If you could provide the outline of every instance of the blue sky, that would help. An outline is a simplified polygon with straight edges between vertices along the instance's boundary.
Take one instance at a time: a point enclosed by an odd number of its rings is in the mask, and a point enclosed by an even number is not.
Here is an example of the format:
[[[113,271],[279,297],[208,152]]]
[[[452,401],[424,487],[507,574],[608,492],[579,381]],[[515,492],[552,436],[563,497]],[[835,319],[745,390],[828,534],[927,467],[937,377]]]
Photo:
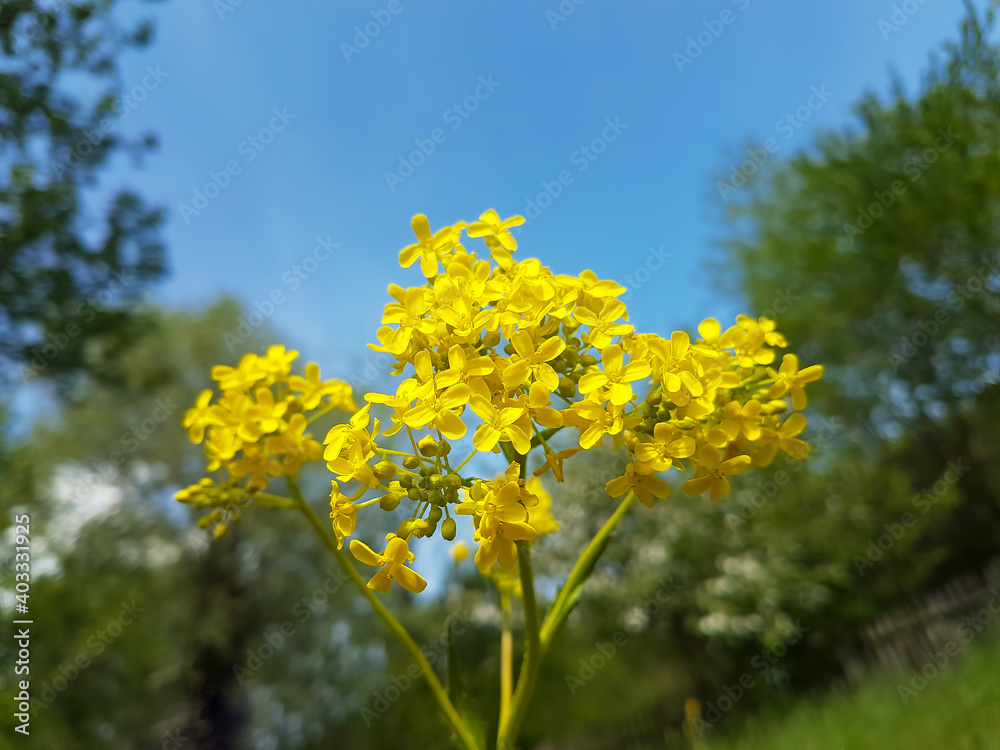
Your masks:
[[[158,27],[154,45],[123,60],[124,89],[147,86],[121,127],[124,133],[157,132],[161,146],[139,170],[120,162],[105,185],[132,185],[169,210],[165,232],[172,274],[153,294],[168,306],[198,307],[227,292],[251,306],[278,289],[284,296],[268,320],[330,375],[349,376],[363,369],[390,283],[420,284],[419,270],[398,268],[397,252],[413,240],[408,220],[416,212],[428,213],[433,227],[475,217],[492,206],[504,216],[523,212],[548,182],[557,196],[518,234],[522,257],[538,256],[556,272],[574,274],[585,268],[635,287],[627,305],[638,328],[666,333],[712,315],[728,319],[745,306],[716,288],[705,265],[722,231],[722,200],[714,182],[746,158],[746,146],[774,138],[777,160],[811,144],[816,128],[844,128],[853,124],[852,107],[865,90],[885,91],[894,69],[912,91],[932,49],[956,35],[962,4],[943,0],[909,0],[906,22],[890,33],[878,26],[894,14],[893,3],[869,0],[800,3],[727,0],[707,2],[511,2],[445,3],[422,0],[274,4],[255,0],[176,0],[152,6]],[[233,168],[196,215],[181,208],[228,166]],[[404,165],[419,143],[432,152],[410,172]],[[312,261],[318,238],[339,246]],[[366,41],[354,29],[366,25],[379,33]]]

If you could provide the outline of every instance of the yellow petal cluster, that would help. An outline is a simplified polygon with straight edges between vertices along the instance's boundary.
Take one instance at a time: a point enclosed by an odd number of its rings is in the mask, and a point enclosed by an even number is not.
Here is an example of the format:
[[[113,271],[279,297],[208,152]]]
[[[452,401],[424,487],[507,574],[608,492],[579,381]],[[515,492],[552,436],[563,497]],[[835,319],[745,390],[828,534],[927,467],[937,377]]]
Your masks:
[[[340,380],[321,380],[318,364],[307,363],[304,376],[291,375],[297,352],[276,344],[270,347],[265,355],[245,354],[236,367],[218,365],[211,371],[218,390],[204,389],[193,407],[186,412],[183,423],[193,444],[203,443],[208,472],[223,471],[227,476],[222,486],[198,484],[179,492],[178,499],[204,506],[227,504],[220,492],[241,492],[244,500],[249,494],[266,490],[274,477],[297,475],[304,462],[319,460],[323,454],[323,447],[308,430],[311,421],[334,408],[354,413],[357,408],[350,385]]]

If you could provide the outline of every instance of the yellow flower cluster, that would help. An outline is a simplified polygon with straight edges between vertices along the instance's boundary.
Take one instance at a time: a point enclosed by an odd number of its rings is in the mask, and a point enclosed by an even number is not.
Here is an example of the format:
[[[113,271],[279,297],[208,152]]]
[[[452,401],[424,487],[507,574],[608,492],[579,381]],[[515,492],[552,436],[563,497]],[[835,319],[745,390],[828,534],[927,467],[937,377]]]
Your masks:
[[[497,562],[506,569],[516,566],[516,541],[533,541],[553,516],[536,514],[537,495],[525,485],[523,467],[531,450],[541,447],[543,459],[535,474],[550,470],[562,482],[564,460],[581,450],[599,447],[607,435],[616,447],[626,446],[633,458],[623,476],[609,482],[608,493],[616,497],[631,489],[646,505],[670,493],[666,482],[657,475],[671,468],[694,468],[696,477],[685,484],[686,491],[718,499],[729,492],[728,476],[771,461],[778,450],[804,458],[809,446],[796,438],[806,424],[800,414],[781,419],[789,405],[780,399],[790,393],[795,409],[805,407],[804,385],[822,376],[822,367],[799,368],[794,355],[786,355],[778,372],[769,368],[784,340],[770,320],[741,317],[725,332],[714,319],[704,321],[694,342],[683,331],[666,338],[634,331],[620,296],[626,289],[587,270],[576,276],[555,275],[537,259],[513,260],[517,244],[509,229],[523,222],[521,217],[503,220],[491,209],[470,226],[463,222],[431,232],[427,217],[418,214],[412,224],[417,241],[400,251],[403,268],[418,262],[426,283],[408,289],[392,284],[374,349],[394,356],[393,374],[402,376],[394,393],[366,393],[368,403],[348,425],[334,428],[326,440],[328,465],[341,482],[353,480],[388,493],[379,500],[381,507],[393,510],[404,496],[417,503],[412,517],[401,524],[394,537],[405,541],[434,534],[439,524],[445,539],[455,538],[453,513],[473,516],[479,547],[475,563],[485,573]],[[390,422],[383,436],[406,432],[413,450],[399,465],[376,442],[381,426],[368,415],[371,404],[388,408]],[[461,476],[460,471],[476,453],[503,453],[510,464],[504,476],[494,482]],[[453,468],[450,443],[472,430],[473,454]],[[548,445],[553,435],[566,426],[579,432],[575,445],[557,452]],[[491,257],[480,257],[461,245],[463,230],[469,237],[483,237]],[[333,503],[334,526],[346,532],[345,518],[359,507]],[[652,381],[643,398],[636,390],[642,381]]]
[[[321,452],[334,476],[330,515],[338,546],[355,531],[358,511],[373,504],[392,512],[404,498],[414,503],[413,513],[388,537],[385,552],[377,553],[355,539],[349,547],[359,562],[379,568],[369,587],[387,592],[394,580],[411,592],[423,590],[426,582],[406,566],[412,559],[410,541],[439,532],[449,542],[457,536],[454,514],[473,517],[477,567],[486,575],[497,562],[508,571],[517,565],[517,541],[531,541],[558,528],[538,479],[528,479],[529,454],[540,451],[535,477],[550,470],[561,483],[564,462],[580,451],[601,447],[605,437],[631,457],[624,474],[608,483],[607,492],[615,498],[631,490],[647,506],[670,492],[660,475],[671,469],[694,470],[684,490],[718,499],[730,493],[729,476],[770,463],[779,451],[804,459],[809,446],[797,437],[807,425],[799,411],[806,406],[805,385],[822,377],[822,366],[800,368],[796,356],[787,353],[775,370],[775,349],[787,346],[771,319],[741,316],[725,331],[714,318],[701,322],[696,340],[680,331],[667,338],[635,331],[620,296],[626,289],[587,270],[576,276],[554,274],[537,259],[513,260],[517,243],[510,231],[523,217],[503,220],[491,209],[470,225],[463,222],[432,231],[426,216],[414,216],[412,227],[417,241],[399,252],[403,268],[419,263],[425,283],[407,288],[392,284],[374,349],[393,356],[392,374],[401,377],[393,393],[370,393],[349,422],[330,429]],[[285,351],[277,346],[266,356],[212,372],[226,396],[214,407],[205,396],[185,420],[195,440],[208,427],[206,450],[213,467],[227,466],[234,477],[252,476],[250,490],[265,486],[267,477],[299,470],[297,460],[319,456],[319,447],[304,433],[305,421],[292,421],[326,394],[334,405],[350,407],[350,392],[344,384],[319,382],[318,368],[304,378],[287,378]],[[462,470],[477,454],[502,453],[509,468],[493,482],[464,474]],[[452,444],[470,433],[473,450],[464,460],[452,464]],[[483,238],[489,255],[482,257],[462,246],[463,235]],[[412,451],[389,450],[377,440],[404,434]],[[551,447],[554,435],[568,428],[574,436],[571,446]],[[388,414],[387,429],[371,413],[374,406]],[[359,489],[345,497],[341,485],[354,481]],[[370,489],[381,493],[376,499],[360,501]]]
[[[186,412],[183,423],[193,444],[203,443],[209,471],[226,470],[228,478],[225,484],[218,487],[209,479],[179,492],[177,499],[197,505],[230,508],[245,500],[248,494],[266,489],[271,478],[298,473],[303,462],[319,460],[323,447],[307,432],[310,422],[334,408],[352,412],[357,409],[350,386],[339,380],[321,380],[319,366],[312,362],[305,366],[304,377],[290,374],[298,352],[276,345],[269,348],[265,356],[246,353],[236,367],[216,366],[211,373],[222,395],[213,402],[216,392],[204,389],[193,408]],[[215,533],[224,533],[226,522],[234,517],[232,512],[224,517],[221,510],[206,517],[219,521]]]

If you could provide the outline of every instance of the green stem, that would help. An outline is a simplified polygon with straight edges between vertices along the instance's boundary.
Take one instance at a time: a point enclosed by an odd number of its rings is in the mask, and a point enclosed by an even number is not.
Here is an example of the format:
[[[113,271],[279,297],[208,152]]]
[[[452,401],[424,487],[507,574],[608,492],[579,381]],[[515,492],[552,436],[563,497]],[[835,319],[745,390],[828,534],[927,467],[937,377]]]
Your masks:
[[[517,542],[522,584],[524,591],[526,624],[528,641],[525,658],[514,695],[511,711],[506,722],[501,722],[497,743],[498,748],[514,747],[537,678],[541,663],[557,631],[569,613],[571,598],[577,589],[585,582],[604,547],[604,543],[630,508],[636,497],[631,490],[581,554],[550,610],[538,634],[537,627],[537,608],[535,604],[530,556],[526,542]],[[534,652],[532,645],[532,622],[535,626],[534,637],[538,639]],[[526,554],[522,555],[522,544]]]
[[[520,672],[509,712],[501,712],[498,736],[498,747],[512,747],[535,686],[542,654],[539,630],[539,615],[534,586],[533,570],[531,561],[530,542],[520,539],[516,544],[518,556],[518,567],[521,583],[525,622],[525,651]],[[527,476],[527,455],[517,455],[516,460],[519,466],[519,474],[522,480]]]
[[[511,608],[510,595],[506,593],[501,593],[502,629],[501,637],[500,696],[499,723],[503,725],[506,721],[509,713],[513,682],[512,675],[513,649],[513,640],[511,626]]]
[[[576,590],[590,573],[607,539],[627,512],[635,499],[635,492],[629,491],[616,510],[586,547],[574,566],[551,608],[541,628],[541,641],[543,654],[546,651],[556,632],[568,614],[569,609],[567,605]]]
[[[465,750],[480,750],[470,730],[449,699],[445,689],[419,647],[399,621],[395,618],[367,585],[363,578],[338,545],[318,516],[304,500],[294,476],[288,476],[288,484],[295,501],[296,506],[309,522],[338,563],[361,593],[369,602],[377,614],[387,626],[399,639],[423,672],[428,684]]]
[[[525,652],[512,701],[512,705],[505,721],[501,720],[497,744],[498,748],[512,748],[536,685],[541,659],[543,655],[539,632],[539,618],[533,583],[533,573],[530,552],[530,542],[521,540],[516,542],[524,608],[526,636]]]
[[[297,508],[296,502],[292,499],[266,493],[259,492],[251,495],[252,504],[254,507],[269,508],[288,508],[290,509]]]

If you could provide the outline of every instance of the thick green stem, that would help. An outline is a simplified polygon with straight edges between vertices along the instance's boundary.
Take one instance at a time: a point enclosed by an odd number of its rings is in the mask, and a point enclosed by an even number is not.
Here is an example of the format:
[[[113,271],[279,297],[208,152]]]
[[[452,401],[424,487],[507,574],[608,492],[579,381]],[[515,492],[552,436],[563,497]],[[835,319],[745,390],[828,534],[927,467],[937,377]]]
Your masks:
[[[525,652],[514,693],[511,707],[505,721],[501,718],[497,748],[512,748],[534,690],[539,670],[542,653],[539,629],[539,617],[534,589],[533,574],[530,551],[530,543],[526,541],[517,541],[518,562],[522,587],[525,622]]]
[[[629,509],[635,498],[634,493],[630,491],[581,554],[550,610],[539,632],[537,628],[537,616],[531,572],[530,552],[522,558],[522,543],[526,548],[528,543],[518,542],[519,564],[521,568],[521,578],[525,596],[525,616],[528,642],[524,661],[515,692],[512,707],[507,722],[501,721],[497,744],[498,750],[514,747],[526,711],[533,692],[542,660],[559,628],[568,615],[576,590],[583,584],[604,548],[605,542]],[[537,640],[536,647],[532,648],[532,629]],[[531,602],[529,615],[529,588]]]
[[[324,544],[354,584],[371,605],[379,617],[402,643],[423,672],[428,684],[465,750],[481,750],[470,730],[451,702],[444,687],[419,647],[406,630],[378,598],[372,590],[368,588],[363,578],[332,537],[319,517],[304,500],[294,477],[290,475],[288,482],[297,507],[312,526]]]

